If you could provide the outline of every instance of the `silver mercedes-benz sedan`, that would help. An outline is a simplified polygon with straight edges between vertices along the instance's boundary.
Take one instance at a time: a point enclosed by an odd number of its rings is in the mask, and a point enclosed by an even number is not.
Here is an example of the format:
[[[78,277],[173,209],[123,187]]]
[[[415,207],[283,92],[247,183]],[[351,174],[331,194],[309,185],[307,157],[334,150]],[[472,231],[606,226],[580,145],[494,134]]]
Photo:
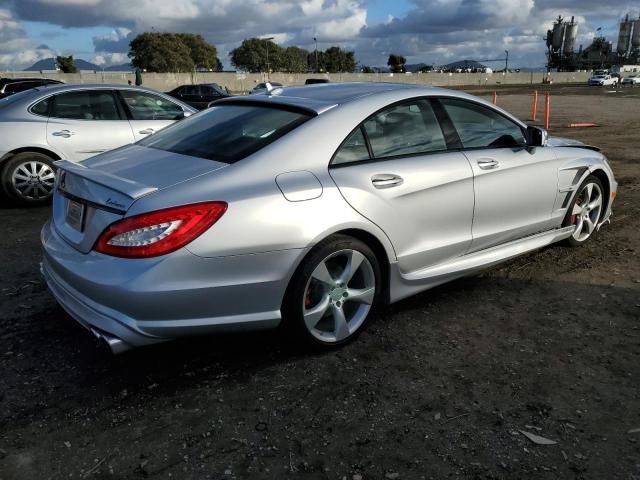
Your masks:
[[[605,157],[594,148],[575,141],[549,138],[543,129],[530,127],[494,105],[464,93],[409,85],[348,83],[274,89],[267,94],[228,99],[141,141],[78,164],[60,160],[52,217],[42,230],[43,257],[42,272],[53,295],[72,317],[110,344],[114,352],[188,335],[282,327],[314,347],[332,347],[349,341],[362,330],[377,304],[391,302],[560,240],[574,246],[585,243],[609,218],[618,186]]]
[[[36,205],[48,202],[53,192],[55,176],[53,162],[60,159],[79,161],[123,145],[133,143],[174,122],[197,111],[193,108],[168,96],[149,89],[124,85],[66,85],[42,86],[25,91],[0,100],[0,193],[13,202],[24,205]]]

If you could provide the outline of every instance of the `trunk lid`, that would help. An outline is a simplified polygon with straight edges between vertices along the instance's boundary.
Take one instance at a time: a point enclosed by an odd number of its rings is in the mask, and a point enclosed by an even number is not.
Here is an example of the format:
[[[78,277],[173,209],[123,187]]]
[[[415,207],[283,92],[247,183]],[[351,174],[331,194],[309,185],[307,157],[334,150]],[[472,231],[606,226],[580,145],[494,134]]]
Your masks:
[[[227,166],[227,164],[200,158],[181,155],[161,150],[134,145],[130,145],[89,159],[81,163],[64,161],[55,162],[58,169],[57,187],[53,199],[53,223],[56,229],[70,244],[83,253],[91,251],[99,235],[112,223],[124,217],[135,201],[142,197]]]

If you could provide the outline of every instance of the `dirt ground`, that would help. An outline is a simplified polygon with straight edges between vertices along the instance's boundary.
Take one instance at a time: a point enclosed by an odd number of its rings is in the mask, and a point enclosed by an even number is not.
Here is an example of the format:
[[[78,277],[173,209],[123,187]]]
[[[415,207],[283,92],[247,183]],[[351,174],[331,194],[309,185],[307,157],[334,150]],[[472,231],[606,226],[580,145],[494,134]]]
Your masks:
[[[293,353],[272,333],[195,339],[166,344],[114,357],[97,348],[91,335],[58,308],[39,277],[39,231],[49,209],[0,209],[0,480],[83,478],[125,479],[148,478],[210,479],[426,479],[461,478],[484,479],[640,479],[640,89],[617,92],[593,87],[553,87],[551,134],[573,137],[601,147],[610,160],[620,185],[612,220],[589,244],[576,249],[554,246],[384,308],[357,341],[337,351],[320,355]],[[530,88],[499,89],[497,103],[527,120],[530,110]],[[554,445],[536,445],[520,432],[525,431],[556,441]],[[600,123],[599,129],[568,129],[563,125],[576,121]]]

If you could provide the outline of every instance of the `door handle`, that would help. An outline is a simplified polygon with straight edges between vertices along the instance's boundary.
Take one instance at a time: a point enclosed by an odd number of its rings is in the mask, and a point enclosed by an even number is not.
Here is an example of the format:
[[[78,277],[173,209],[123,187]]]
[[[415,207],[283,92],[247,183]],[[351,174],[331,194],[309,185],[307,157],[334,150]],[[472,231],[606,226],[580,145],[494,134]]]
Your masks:
[[[53,136],[63,137],[64,138],[68,138],[76,134],[75,133],[75,132],[65,129],[66,130],[57,131],[52,133]]]
[[[477,163],[480,169],[486,170],[493,169],[499,166],[499,162],[497,160],[491,159],[482,159],[477,161]]]
[[[145,129],[141,130],[140,129],[139,134],[147,135],[155,133],[153,128],[147,128]]]
[[[389,188],[401,185],[403,182],[403,178],[397,175],[393,174],[376,174],[371,177],[371,180],[374,187],[378,189],[382,189]]]

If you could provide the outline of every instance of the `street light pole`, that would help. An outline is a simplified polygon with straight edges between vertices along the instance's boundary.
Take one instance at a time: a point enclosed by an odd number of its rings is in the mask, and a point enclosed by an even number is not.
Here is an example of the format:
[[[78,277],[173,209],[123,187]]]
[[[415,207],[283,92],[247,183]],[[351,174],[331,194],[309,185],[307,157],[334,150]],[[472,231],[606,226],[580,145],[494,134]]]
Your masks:
[[[505,50],[506,57],[505,58],[505,74],[508,73],[508,67],[509,51],[507,50]]]
[[[276,37],[267,37],[267,38],[262,39],[267,41],[266,48],[266,57],[267,77],[267,82],[268,82],[270,78],[269,59],[269,42],[275,38]]]
[[[315,72],[318,73],[318,56],[317,41],[317,37],[314,36],[315,48]]]

